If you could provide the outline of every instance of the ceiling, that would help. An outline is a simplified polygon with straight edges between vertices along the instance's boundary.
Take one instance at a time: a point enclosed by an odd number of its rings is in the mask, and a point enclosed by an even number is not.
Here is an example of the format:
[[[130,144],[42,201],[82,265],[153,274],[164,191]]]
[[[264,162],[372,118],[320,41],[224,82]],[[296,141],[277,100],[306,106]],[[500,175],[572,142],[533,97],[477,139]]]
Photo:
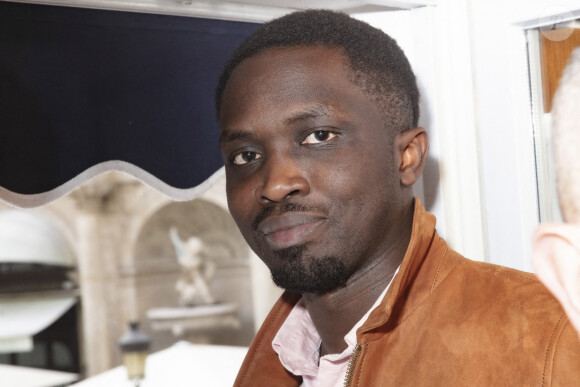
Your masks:
[[[269,20],[295,10],[313,8],[322,8],[338,10],[348,13],[380,12],[407,9],[428,5],[435,5],[438,0],[282,0],[207,0],[203,1],[191,0],[7,0],[20,2],[103,9],[202,17],[231,20],[259,22]]]
[[[386,11],[404,8],[411,8],[425,4],[422,0],[412,1],[369,0],[286,0],[282,1],[276,0],[229,0],[230,3],[247,4],[257,5],[269,7],[280,7],[296,9],[321,8],[340,10],[362,10],[366,9],[370,11]]]

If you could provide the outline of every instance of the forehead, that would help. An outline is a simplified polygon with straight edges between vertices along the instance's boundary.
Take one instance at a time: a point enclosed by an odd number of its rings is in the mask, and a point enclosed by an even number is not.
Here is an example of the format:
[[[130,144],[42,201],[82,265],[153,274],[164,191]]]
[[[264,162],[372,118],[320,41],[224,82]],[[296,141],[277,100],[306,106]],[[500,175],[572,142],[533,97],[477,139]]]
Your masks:
[[[233,72],[224,91],[219,119],[223,130],[234,117],[237,121],[258,115],[262,117],[273,112],[292,116],[292,109],[305,110],[318,110],[325,109],[334,111],[347,101],[359,103],[361,99],[368,103],[371,101],[361,89],[352,82],[353,74],[348,61],[341,49],[318,46],[297,46],[293,47],[270,48],[242,61]]]
[[[302,45],[298,46],[278,47],[267,48],[245,59],[233,70],[228,83],[228,87],[235,83],[240,77],[245,78],[249,76],[259,76],[265,73],[272,74],[282,78],[288,75],[288,69],[303,70],[307,70],[307,72],[338,72],[346,74],[350,71],[349,61],[341,48],[337,47],[335,48],[319,45]]]

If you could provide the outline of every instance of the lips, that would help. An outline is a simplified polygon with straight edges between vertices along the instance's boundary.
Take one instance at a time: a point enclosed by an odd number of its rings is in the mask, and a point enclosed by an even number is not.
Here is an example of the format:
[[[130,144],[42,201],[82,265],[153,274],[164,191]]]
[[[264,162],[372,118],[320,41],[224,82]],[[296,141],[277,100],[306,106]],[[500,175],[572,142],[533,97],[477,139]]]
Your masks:
[[[262,221],[258,226],[257,230],[265,236],[266,240],[272,249],[277,250],[306,243],[316,237],[326,226],[326,219],[318,215],[305,213],[289,212],[281,215],[271,216]]]

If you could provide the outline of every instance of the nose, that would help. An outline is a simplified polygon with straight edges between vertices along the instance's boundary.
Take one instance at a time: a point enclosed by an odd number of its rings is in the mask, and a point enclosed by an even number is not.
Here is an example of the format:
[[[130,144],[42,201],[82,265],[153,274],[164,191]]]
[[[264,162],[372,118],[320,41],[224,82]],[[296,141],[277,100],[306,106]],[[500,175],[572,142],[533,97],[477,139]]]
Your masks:
[[[305,195],[309,193],[310,189],[309,181],[304,172],[298,163],[290,157],[280,157],[268,161],[264,167],[265,173],[263,186],[258,192],[258,201],[263,203],[282,202],[293,196]]]

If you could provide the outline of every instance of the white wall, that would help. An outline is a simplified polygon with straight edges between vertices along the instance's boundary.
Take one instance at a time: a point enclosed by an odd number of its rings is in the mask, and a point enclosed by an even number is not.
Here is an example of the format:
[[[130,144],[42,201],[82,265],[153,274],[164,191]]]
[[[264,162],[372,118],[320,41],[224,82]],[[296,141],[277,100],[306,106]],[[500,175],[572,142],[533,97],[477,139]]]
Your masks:
[[[471,55],[467,20],[463,17],[467,12],[466,2],[452,0],[438,6],[417,8],[413,10],[355,15],[360,18],[383,30],[396,39],[408,57],[416,74],[421,93],[421,115],[420,124],[427,129],[431,141],[430,155],[423,179],[416,191],[428,209],[437,216],[437,228],[440,235],[444,236],[452,247],[473,259],[482,260],[486,255],[485,232],[480,194],[479,153],[474,118],[474,99],[471,75]]]
[[[482,182],[486,225],[488,232],[487,242],[490,260],[492,262],[531,271],[530,257],[531,253],[531,235],[538,222],[537,186],[535,177],[533,132],[528,71],[528,61],[524,26],[545,23],[552,14],[576,11],[580,9],[580,1],[518,0],[505,1],[493,0],[472,0],[469,17],[471,27],[474,76],[474,94],[476,98],[477,130],[480,141]]]
[[[422,124],[428,129],[432,143],[431,154],[437,168],[425,171],[424,183],[417,191],[429,203],[428,208],[438,216],[438,230],[453,247],[468,257],[530,271],[531,234],[539,221],[532,116],[525,28],[548,22],[550,15],[563,13],[573,15],[580,10],[580,0],[560,0],[556,3],[549,0],[445,0],[431,6],[405,11],[355,15],[387,32],[397,40],[408,56],[417,75],[422,94]]]

